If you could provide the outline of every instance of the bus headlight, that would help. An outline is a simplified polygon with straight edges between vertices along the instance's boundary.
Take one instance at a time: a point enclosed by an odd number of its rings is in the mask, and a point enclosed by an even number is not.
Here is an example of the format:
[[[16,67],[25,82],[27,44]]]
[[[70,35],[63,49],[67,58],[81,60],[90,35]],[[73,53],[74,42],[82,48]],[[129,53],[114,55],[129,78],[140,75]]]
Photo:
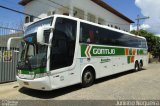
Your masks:
[[[49,75],[46,73],[38,73],[40,74],[36,74],[35,77],[36,78],[41,78],[47,76]]]
[[[30,79],[34,79],[35,73],[36,72],[29,72],[30,78]]]

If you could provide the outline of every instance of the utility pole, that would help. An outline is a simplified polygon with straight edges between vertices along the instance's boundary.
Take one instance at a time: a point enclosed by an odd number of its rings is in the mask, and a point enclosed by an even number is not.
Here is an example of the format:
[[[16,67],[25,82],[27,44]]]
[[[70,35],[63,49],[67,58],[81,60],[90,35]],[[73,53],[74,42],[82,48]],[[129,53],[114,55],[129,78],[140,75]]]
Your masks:
[[[151,17],[140,17],[138,14],[137,16],[137,20],[136,18],[137,22],[137,31],[139,36],[139,31],[140,27],[139,29],[141,19],[142,20],[149,19]]]

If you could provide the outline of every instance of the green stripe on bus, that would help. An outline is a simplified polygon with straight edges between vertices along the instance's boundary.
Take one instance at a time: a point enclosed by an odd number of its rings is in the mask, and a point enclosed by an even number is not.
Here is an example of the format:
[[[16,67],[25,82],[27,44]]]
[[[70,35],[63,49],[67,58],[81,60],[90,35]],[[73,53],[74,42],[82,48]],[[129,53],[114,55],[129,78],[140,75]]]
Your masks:
[[[128,64],[131,63],[130,60],[131,56],[128,56],[127,59]]]
[[[81,57],[86,57],[85,51],[87,47],[87,45],[81,45]]]
[[[131,55],[129,56],[138,55],[147,55],[147,49],[141,49],[125,48],[118,48],[114,47],[98,46],[94,46],[82,44],[81,47],[81,57],[88,57],[88,55],[93,56],[91,57],[98,56],[111,56],[126,55]],[[90,47],[90,48],[87,47],[91,46]],[[137,54],[136,52],[137,50]]]
[[[142,49],[138,49],[140,50],[137,50],[137,55],[141,55],[146,54],[143,52],[146,52]]]
[[[28,70],[21,70],[19,74],[27,74],[28,76],[31,72],[35,72],[33,73],[37,74],[43,73],[47,72],[46,68],[36,68],[38,69]]]
[[[129,55],[132,55],[132,49],[129,49]]]

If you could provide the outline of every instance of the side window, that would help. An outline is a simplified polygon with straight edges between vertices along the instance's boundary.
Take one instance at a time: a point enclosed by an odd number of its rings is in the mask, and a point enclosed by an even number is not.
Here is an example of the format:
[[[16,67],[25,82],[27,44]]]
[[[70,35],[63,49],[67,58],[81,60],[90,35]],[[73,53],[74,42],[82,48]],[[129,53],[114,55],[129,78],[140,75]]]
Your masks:
[[[98,35],[97,36],[99,40],[99,44],[107,44],[111,41],[110,40],[107,36],[108,35],[106,30],[102,28],[98,28]]]
[[[82,27],[80,27],[80,36],[79,40],[81,44],[83,41],[82,34],[83,36]]]
[[[141,39],[141,42],[142,48],[147,48],[146,40],[145,39]]]
[[[52,41],[51,56],[50,69],[52,70],[61,68],[71,66],[73,62],[74,55],[75,49],[76,38],[77,26],[77,21],[72,20],[64,18],[57,18],[56,20],[55,29],[53,35]]]
[[[118,46],[129,47],[146,48],[147,44],[146,46],[146,41],[144,40],[142,40],[134,36],[129,35],[122,33],[107,29],[99,27],[84,23],[81,23],[80,26],[80,42],[83,43],[87,43],[96,44],[105,45]]]
[[[91,25],[83,23],[81,23],[80,32],[80,42],[85,43],[95,43],[95,33],[96,35],[95,31],[95,27],[94,27]]]
[[[99,40],[99,44],[107,45],[120,46],[122,44],[122,40],[121,37],[122,39],[122,34],[106,29],[102,28],[99,28],[98,32],[99,30],[99,32],[97,36]]]

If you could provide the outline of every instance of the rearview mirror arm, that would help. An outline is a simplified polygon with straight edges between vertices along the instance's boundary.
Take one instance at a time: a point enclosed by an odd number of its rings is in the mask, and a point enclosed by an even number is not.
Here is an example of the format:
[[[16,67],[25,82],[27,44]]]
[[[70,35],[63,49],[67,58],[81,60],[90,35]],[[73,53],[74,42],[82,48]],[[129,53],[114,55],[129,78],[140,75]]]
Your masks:
[[[14,40],[19,40],[23,38],[24,37],[12,37],[8,39],[7,46],[7,50],[10,50],[11,40],[16,39]]]

